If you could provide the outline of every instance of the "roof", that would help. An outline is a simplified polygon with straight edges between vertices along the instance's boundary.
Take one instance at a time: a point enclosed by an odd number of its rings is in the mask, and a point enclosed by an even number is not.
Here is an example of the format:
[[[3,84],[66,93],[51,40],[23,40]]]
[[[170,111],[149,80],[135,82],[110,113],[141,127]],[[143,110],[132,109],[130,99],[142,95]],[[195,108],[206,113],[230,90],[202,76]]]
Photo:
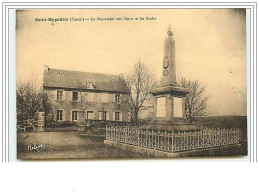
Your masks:
[[[43,83],[43,87],[46,88],[62,88],[87,90],[98,91],[114,92],[125,93],[129,93],[126,83],[122,76],[118,75],[105,74],[97,73],[82,72],[78,71],[73,71],[57,69],[52,69],[48,68],[44,73]]]

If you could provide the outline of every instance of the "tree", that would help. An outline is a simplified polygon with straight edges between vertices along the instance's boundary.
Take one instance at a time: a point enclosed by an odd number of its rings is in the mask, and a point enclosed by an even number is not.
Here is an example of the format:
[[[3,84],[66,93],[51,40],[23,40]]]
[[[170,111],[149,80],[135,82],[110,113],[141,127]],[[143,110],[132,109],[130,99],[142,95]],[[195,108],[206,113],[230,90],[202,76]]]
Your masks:
[[[41,99],[42,103],[40,109],[39,107],[39,111],[44,111],[45,113],[45,125],[46,127],[50,125],[53,121],[54,117],[54,114],[51,113],[52,107],[51,99],[53,98],[51,96],[47,91],[43,90],[44,91],[39,91],[39,92],[41,95]]]
[[[195,81],[187,80],[184,78],[182,78],[181,83],[182,86],[190,91],[190,92],[185,98],[185,112],[187,120],[191,123],[195,122],[197,119],[197,117],[205,116],[209,114],[207,109],[208,95],[207,97],[205,93],[206,91],[206,86],[202,86],[200,82],[196,80]]]
[[[24,83],[18,83],[16,89],[16,99],[17,115],[17,120],[19,121],[23,121],[26,117],[27,119],[28,115],[26,109],[26,92],[27,94],[26,84]]]
[[[43,89],[33,82],[32,81],[28,81],[26,82],[20,82],[17,84],[16,93],[16,97],[17,115],[17,119],[22,122],[23,120],[28,119],[32,119],[36,118],[36,114],[39,110],[43,110],[45,112],[49,112],[51,106],[50,105],[49,96],[45,91],[44,93]]]
[[[130,92],[129,101],[130,111],[134,118],[135,123],[136,122],[138,121],[138,117],[141,111],[150,108],[150,104],[148,102],[152,100],[152,96],[150,95],[150,91],[156,86],[156,82],[152,74],[145,65],[140,62],[136,63],[138,64],[135,64],[133,72],[128,76],[125,78],[128,89]]]

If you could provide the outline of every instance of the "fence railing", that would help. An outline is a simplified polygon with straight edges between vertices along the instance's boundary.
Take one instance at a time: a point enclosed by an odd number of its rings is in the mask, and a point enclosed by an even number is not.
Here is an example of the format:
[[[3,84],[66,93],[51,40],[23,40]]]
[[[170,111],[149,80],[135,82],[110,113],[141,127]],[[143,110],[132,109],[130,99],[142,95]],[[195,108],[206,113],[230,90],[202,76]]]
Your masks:
[[[240,137],[240,133],[239,129],[211,129],[207,128],[197,131],[165,131],[145,130],[137,127],[131,126],[119,126],[115,127],[106,127],[106,140],[123,143],[131,145],[169,152],[177,152],[207,148],[217,147],[238,144]]]

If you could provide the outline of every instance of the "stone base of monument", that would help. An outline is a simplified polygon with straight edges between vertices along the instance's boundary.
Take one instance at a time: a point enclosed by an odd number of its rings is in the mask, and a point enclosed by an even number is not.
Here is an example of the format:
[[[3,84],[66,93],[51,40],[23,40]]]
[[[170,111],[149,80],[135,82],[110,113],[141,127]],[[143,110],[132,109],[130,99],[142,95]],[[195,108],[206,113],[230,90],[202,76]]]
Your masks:
[[[168,152],[156,150],[150,148],[146,148],[117,142],[106,140],[104,140],[104,144],[110,146],[116,147],[125,150],[145,155],[149,157],[164,158],[186,157],[207,157],[214,156],[212,157],[220,156],[228,151],[237,151],[239,150],[241,146],[240,144],[225,146],[210,148],[205,148],[196,150],[186,151],[175,153]]]
[[[164,86],[161,86],[157,88],[156,88],[151,92],[154,98],[154,111],[155,115],[153,121],[150,123],[142,127],[142,129],[164,131],[162,130],[171,131],[195,131],[200,130],[200,127],[196,126],[192,124],[188,124],[185,120],[185,102],[184,98],[188,92],[189,91],[184,88],[177,86],[168,85]]]

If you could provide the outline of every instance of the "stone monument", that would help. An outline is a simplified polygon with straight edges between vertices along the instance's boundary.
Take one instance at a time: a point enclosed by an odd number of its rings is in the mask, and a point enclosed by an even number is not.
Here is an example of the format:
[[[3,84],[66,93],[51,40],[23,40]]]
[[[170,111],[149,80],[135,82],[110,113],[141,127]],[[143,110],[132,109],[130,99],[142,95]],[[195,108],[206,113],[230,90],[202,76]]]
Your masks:
[[[164,43],[164,50],[163,69],[163,73],[160,85],[151,92],[154,98],[154,117],[152,122],[148,125],[144,126],[144,129],[161,130],[173,130],[171,131],[178,130],[197,130],[200,128],[193,125],[186,123],[185,113],[184,98],[189,92],[188,90],[182,87],[177,83],[176,76],[175,48],[175,41],[173,37],[173,33],[169,25],[169,28],[167,34],[168,35]]]

